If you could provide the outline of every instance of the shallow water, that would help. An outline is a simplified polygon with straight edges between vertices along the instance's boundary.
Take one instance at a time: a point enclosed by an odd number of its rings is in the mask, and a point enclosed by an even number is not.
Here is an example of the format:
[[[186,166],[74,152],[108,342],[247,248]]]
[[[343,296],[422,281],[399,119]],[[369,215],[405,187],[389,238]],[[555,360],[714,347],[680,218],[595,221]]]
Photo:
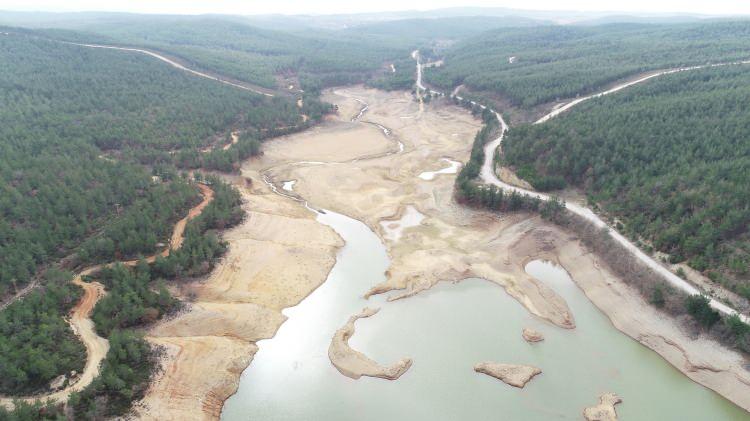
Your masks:
[[[385,233],[385,239],[396,242],[400,239],[403,234],[403,231],[408,228],[419,226],[422,220],[426,217],[414,207],[410,205],[405,208],[405,210],[401,218],[397,220],[390,220],[381,221],[380,223]]]
[[[293,190],[294,185],[296,184],[296,180],[293,180],[289,181],[284,181],[282,185],[282,189],[286,191],[292,192]]]
[[[446,158],[442,158],[441,160],[449,163],[448,167],[436,171],[422,172],[418,177],[423,180],[429,181],[434,179],[437,175],[442,174],[456,174],[461,165],[460,162],[452,160]]]
[[[347,242],[326,282],[298,306],[284,311],[289,318],[273,339],[259,342],[260,349],[250,367],[243,373],[238,393],[228,400],[221,417],[225,420],[379,420],[391,419],[446,420],[521,420],[580,419],[583,408],[597,403],[600,393],[615,392],[625,400],[617,409],[623,420],[747,420],[749,415],[716,394],[690,381],[656,354],[614,329],[606,317],[595,308],[561,268],[542,262],[530,262],[526,271],[556,289],[569,303],[579,327],[574,330],[561,330],[532,316],[497,285],[475,278],[456,284],[443,283],[410,299],[387,303],[380,296],[366,301],[360,297],[373,285],[383,280],[389,262],[380,239],[361,222],[326,210],[317,220],[333,227]],[[349,344],[384,365],[405,357],[414,358],[414,366],[397,381],[368,378],[353,380],[343,376],[330,364],[326,353],[334,332],[364,306],[381,307],[380,314],[357,322],[357,331]],[[516,389],[487,376],[474,373],[473,364],[486,361],[537,365],[544,371],[523,389]],[[546,341],[528,345],[520,336],[523,327],[531,327],[545,334]]]

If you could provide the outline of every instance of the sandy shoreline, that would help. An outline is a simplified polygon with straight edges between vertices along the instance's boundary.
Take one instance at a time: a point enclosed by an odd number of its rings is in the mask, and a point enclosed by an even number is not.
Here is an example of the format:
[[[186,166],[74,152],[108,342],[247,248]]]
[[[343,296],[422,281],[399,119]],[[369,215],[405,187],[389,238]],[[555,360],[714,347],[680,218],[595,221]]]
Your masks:
[[[518,388],[522,388],[536,376],[542,373],[542,370],[534,366],[522,365],[516,365],[491,362],[483,362],[475,365],[474,370],[475,372],[487,375],[498,379],[511,386]]]
[[[743,355],[704,336],[693,337],[680,325],[679,321],[661,313],[643,299],[640,293],[617,278],[601,259],[582,251],[580,246],[572,242],[560,246],[558,255],[559,261],[586,295],[611,321],[616,328],[640,343],[656,352],[690,379],[718,393],[747,411],[750,411],[750,372],[745,367],[747,361]]]
[[[397,362],[389,366],[385,366],[381,365],[369,358],[364,354],[351,348],[348,341],[355,332],[355,323],[358,319],[370,317],[378,313],[379,308],[365,308],[361,312],[350,317],[346,324],[335,333],[328,350],[328,355],[331,362],[341,374],[356,380],[363,376],[376,377],[391,380],[396,380],[408,370],[412,364],[412,360],[408,358],[404,358]]]
[[[243,224],[226,232],[223,238],[230,243],[228,254],[205,281],[184,287],[180,295],[193,298],[190,310],[172,320],[161,322],[149,332],[149,342],[166,347],[162,373],[139,405],[137,416],[149,419],[217,419],[224,401],[237,389],[239,377],[257,350],[256,341],[272,337],[286,318],[281,311],[295,305],[325,281],[343,241],[329,228],[315,221],[315,215],[296,202],[273,193],[261,180],[264,173],[277,183],[294,180],[294,193],[309,200],[315,207],[329,209],[362,221],[384,240],[391,262],[386,282],[373,286],[372,294],[393,291],[391,298],[407,298],[442,282],[478,276],[500,285],[532,314],[561,328],[575,328],[575,318],[564,300],[550,288],[524,273],[525,262],[542,257],[559,262],[588,296],[611,319],[615,327],[662,355],[690,378],[717,391],[745,409],[750,409],[750,384],[740,355],[709,341],[688,337],[673,320],[667,320],[620,280],[570,234],[536,217],[523,214],[501,215],[465,208],[452,201],[453,174],[437,174],[431,181],[418,178],[421,173],[441,168],[444,157],[466,163],[479,122],[465,111],[450,105],[432,104],[419,114],[419,105],[405,92],[387,93],[355,86],[327,92],[323,99],[340,105],[340,115],[318,128],[266,142],[263,157],[244,164],[242,177],[252,179],[252,186],[242,190],[248,217]],[[383,222],[398,220],[409,205],[425,216],[418,225],[405,228],[399,237],[387,238]],[[365,100],[370,107],[357,124],[349,121],[362,107],[354,98]],[[392,129],[394,138],[388,138],[370,121]],[[395,137],[405,145],[403,153],[392,153]]]
[[[588,251],[577,238],[557,227],[536,218],[537,222],[529,225],[523,239],[518,245],[527,254],[526,261],[541,259],[551,260],[561,265],[593,304],[609,318],[615,328],[654,351],[692,380],[718,393],[745,410],[750,411],[750,373],[744,368],[745,358],[739,353],[705,337],[693,337],[680,325],[679,321],[661,313],[643,299],[640,293],[617,277],[604,261]]]
[[[280,310],[296,305],[323,282],[334,263],[336,250],[343,245],[339,237],[329,228],[317,223],[313,214],[294,202],[272,193],[262,182],[257,171],[248,170],[244,175],[254,180],[253,187],[241,190],[248,216],[242,224],[227,231],[223,237],[230,244],[227,254],[205,281],[187,285],[180,291],[181,298],[192,302],[189,310],[173,319],[158,323],[148,334],[147,340],[166,349],[161,365],[162,369],[142,401],[138,403],[136,417],[146,419],[218,419],[224,401],[236,390],[240,375],[250,362],[257,349],[256,341],[273,337],[277,329],[287,319]]]
[[[419,226],[406,230],[402,239],[396,243],[386,242],[392,264],[386,283],[375,287],[374,292],[380,293],[395,289],[404,289],[407,296],[428,288],[441,280],[458,280],[471,276],[489,279],[501,285],[531,312],[559,326],[573,327],[574,315],[566,314],[565,302],[542,285],[523,281],[528,277],[523,270],[526,263],[536,258],[548,258],[562,264],[590,299],[610,318],[617,329],[652,349],[693,380],[719,393],[746,410],[750,410],[750,377],[741,354],[707,339],[690,337],[677,322],[661,314],[609,270],[574,237],[539,218],[522,215],[492,215],[459,207],[451,199],[453,176],[440,176],[426,184],[412,182],[419,170],[409,170],[414,166],[434,165],[433,161],[446,156],[465,161],[469,132],[462,133],[444,108],[434,107],[422,117],[428,127],[415,127],[398,116],[411,114],[396,108],[403,103],[394,98],[387,107],[390,114],[378,107],[376,99],[371,97],[368,117],[392,129],[408,144],[414,139],[427,139],[428,145],[410,144],[412,157],[391,157],[381,168],[374,161],[371,168],[337,169],[335,174],[323,168],[296,169],[307,181],[326,177],[340,187],[325,192],[303,181],[295,188],[305,197],[314,197],[317,203],[361,220],[383,237],[383,229],[379,222],[399,216],[405,203],[412,205],[427,217]],[[464,139],[464,145],[454,139]],[[381,183],[373,183],[379,176]]]
[[[613,393],[605,393],[599,397],[599,403],[598,405],[586,408],[583,412],[584,418],[588,421],[616,421],[618,419],[615,406],[623,401],[620,397]]]

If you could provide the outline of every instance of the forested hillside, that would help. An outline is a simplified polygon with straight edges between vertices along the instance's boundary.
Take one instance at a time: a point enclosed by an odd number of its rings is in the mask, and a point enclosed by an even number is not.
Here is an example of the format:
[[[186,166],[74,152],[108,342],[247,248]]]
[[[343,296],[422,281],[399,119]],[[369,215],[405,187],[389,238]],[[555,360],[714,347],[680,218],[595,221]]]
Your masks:
[[[539,21],[517,17],[473,16],[426,19],[401,19],[375,23],[359,24],[336,30],[308,27],[303,30],[290,19],[268,17],[269,21],[245,20],[235,17],[144,16],[121,14],[106,14],[96,18],[83,15],[63,15],[55,17],[46,16],[38,25],[60,28],[75,29],[78,33],[52,29],[46,32],[51,37],[75,41],[146,47],[166,53],[198,68],[207,70],[270,89],[287,90],[290,83],[309,92],[329,86],[365,82],[393,61],[408,59],[410,51],[419,47],[438,45],[444,46],[491,29],[503,27],[535,26]],[[399,88],[408,87],[403,75],[398,75],[400,82],[386,82]],[[377,84],[393,76],[386,73]]]
[[[473,16],[415,19],[403,19],[357,25],[345,30],[340,31],[344,36],[356,38],[362,37],[373,38],[395,46],[404,45],[422,51],[423,55],[437,49],[444,49],[459,41],[492,29],[518,27],[527,27],[542,24],[539,21],[517,17]],[[388,90],[407,90],[412,89],[415,82],[415,72],[414,61],[408,53],[392,60],[393,67],[388,66],[369,80],[368,84],[377,88]]]
[[[101,283],[106,290],[90,315],[98,333],[112,345],[94,382],[70,398],[65,415],[74,419],[102,419],[121,415],[146,391],[157,357],[139,332],[182,306],[172,294],[175,281],[207,275],[227,247],[218,233],[243,219],[240,192],[216,177],[207,177],[199,170],[237,172],[242,161],[259,153],[264,140],[313,126],[334,108],[318,100],[321,88],[358,82],[385,89],[412,89],[415,68],[409,52],[418,47],[432,60],[445,51],[446,66],[426,70],[427,81],[448,89],[463,83],[475,94],[507,98],[516,107],[529,108],[595,90],[615,80],[651,69],[749,58],[750,23],[731,22],[673,25],[612,25],[597,27],[539,27],[530,19],[479,17],[383,22],[336,30],[308,28],[303,32],[252,27],[242,18],[109,15],[104,20],[86,19],[64,25],[66,29],[31,30],[0,26],[0,302],[13,302],[0,311],[0,396],[48,391],[55,377],[71,382],[85,361],[85,350],[65,319],[82,293],[70,283],[71,273],[104,262],[82,280]],[[576,185],[644,247],[655,247],[750,298],[750,118],[750,66],[734,66],[673,75],[586,104],[544,125],[514,127],[505,141],[503,160],[541,191]],[[494,111],[454,99],[483,119],[484,127],[476,136],[470,160],[456,177],[456,198],[462,203],[502,211],[530,210],[554,221],[565,216],[564,202],[540,200],[480,184],[477,178],[484,159],[484,146],[501,131]],[[79,46],[73,42],[112,44],[152,49],[192,67],[257,85],[275,93],[270,98],[185,72],[144,53]],[[214,199],[186,225],[180,248],[167,248],[174,225],[202,196]],[[62,407],[38,409],[20,406],[12,417],[28,413],[62,418]],[[7,300],[26,286],[37,286],[19,300]],[[696,300],[690,313],[702,313],[707,307]],[[12,416],[0,407],[0,420]],[[166,251],[150,260],[143,257]]]
[[[8,34],[0,36],[0,92],[5,101],[0,102],[0,294],[3,300],[35,278],[39,287],[0,312],[0,390],[6,396],[49,390],[50,380],[82,369],[87,354],[65,319],[80,295],[80,289],[70,284],[70,274],[54,268],[62,260],[69,267],[147,256],[165,247],[174,225],[200,197],[190,179],[179,175],[180,169],[204,167],[231,171],[238,160],[259,152],[260,140],[309,125],[320,119],[327,108],[313,98],[300,107],[294,98],[268,98],[188,74],[142,54],[80,47],[46,39],[38,33],[7,28]],[[155,262],[152,269],[144,262],[135,269],[120,267],[94,275],[106,286],[107,295],[93,310],[97,330],[110,340],[111,350],[103,364],[101,377],[80,394],[71,397],[71,406],[82,419],[123,413],[146,386],[154,365],[150,347],[128,328],[150,323],[179,306],[165,289],[165,280],[205,274],[225,248],[214,231],[235,224],[242,218],[237,191],[215,179],[209,179],[215,198],[186,228],[182,248]],[[230,132],[240,133],[234,144]]]
[[[342,32],[349,34],[363,35],[374,37],[392,38],[396,42],[400,40],[409,40],[413,42],[428,43],[436,42],[444,44],[453,42],[471,37],[487,31],[499,28],[515,28],[536,26],[540,25],[542,21],[513,16],[506,17],[490,16],[459,16],[455,17],[416,19],[402,19],[357,25]]]
[[[445,66],[426,70],[426,80],[447,90],[462,84],[473,90],[496,94],[509,101],[515,106],[527,108],[559,99],[573,97],[595,91],[616,80],[650,70],[750,58],[748,43],[750,36],[750,21],[670,25],[616,24],[590,27],[556,26],[514,29],[507,28],[490,31],[456,44],[445,52]]]
[[[750,100],[750,66],[734,66],[695,71],[666,76],[612,95],[593,100],[545,124],[520,126],[512,129],[504,143],[505,161],[538,188],[560,187],[567,182],[581,188],[608,213],[623,220],[623,231],[631,236],[642,236],[658,250],[669,253],[673,262],[687,260],[690,265],[745,296],[750,298],[750,170],[750,115],[746,107]]]
[[[80,297],[80,288],[66,283],[70,278],[70,274],[56,272],[50,274],[46,287],[32,293],[23,300],[12,304],[0,313],[0,394],[28,394],[46,389],[50,381],[62,373],[81,372],[85,362],[86,350],[70,329],[64,318]]]
[[[3,100],[0,105],[0,239],[0,296],[4,296],[28,282],[39,266],[69,253],[83,240],[99,231],[106,221],[123,212],[135,223],[140,220],[169,221],[182,213],[196,196],[195,191],[176,186],[165,188],[172,193],[180,192],[173,206],[148,206],[147,200],[160,200],[159,183],[151,180],[151,172],[137,163],[158,164],[162,182],[183,183],[177,178],[168,176],[172,164],[185,164],[174,150],[197,152],[229,127],[243,128],[259,136],[278,127],[293,127],[301,123],[300,112],[314,113],[316,109],[299,109],[292,99],[269,99],[187,74],[143,55],[110,50],[90,49],[44,40],[23,31],[0,37],[0,90]],[[132,230],[120,223],[107,229],[105,237],[115,242],[95,251],[101,258],[150,252],[154,247],[153,241],[164,239],[165,231]],[[205,156],[226,168],[220,159],[239,159],[239,154],[230,150],[227,157]],[[139,211],[127,212],[133,203],[139,203]],[[198,159],[186,167],[195,168],[203,162]],[[318,107],[314,100],[308,107]]]
[[[286,89],[290,77],[298,80],[305,91],[317,91],[323,87],[339,84],[364,82],[372,72],[378,69],[387,61],[408,55],[413,41],[393,43],[394,37],[388,37],[388,41],[369,35],[310,30],[302,34],[286,32],[281,27],[276,30],[262,29],[228,19],[213,17],[137,16],[125,16],[112,19],[103,24],[91,23],[82,24],[75,28],[86,33],[49,30],[49,36],[82,42],[96,42],[152,48],[172,55],[192,65],[264,87]]]

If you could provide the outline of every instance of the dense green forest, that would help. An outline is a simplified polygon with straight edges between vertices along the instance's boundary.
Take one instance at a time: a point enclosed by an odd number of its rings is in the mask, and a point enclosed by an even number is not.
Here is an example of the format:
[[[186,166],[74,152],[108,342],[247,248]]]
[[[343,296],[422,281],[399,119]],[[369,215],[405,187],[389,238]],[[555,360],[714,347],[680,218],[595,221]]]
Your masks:
[[[508,100],[515,106],[526,108],[556,100],[593,92],[614,81],[649,70],[750,58],[747,41],[750,36],[750,21],[738,21],[672,25],[618,24],[586,27],[576,26],[556,26],[525,28],[505,28],[486,32],[456,44],[446,50],[444,67],[427,69],[425,76],[427,81],[448,90],[462,84],[473,90],[492,93]]]
[[[103,363],[101,374],[92,384],[80,393],[72,396],[69,405],[78,417],[91,418],[122,415],[129,410],[131,402],[143,396],[155,367],[155,355],[148,345],[132,328],[146,326],[179,307],[179,301],[172,297],[166,288],[166,283],[187,277],[204,275],[212,269],[216,260],[226,250],[226,244],[219,240],[216,230],[230,227],[240,222],[244,215],[239,194],[233,187],[215,178],[208,178],[215,193],[214,199],[199,216],[188,222],[182,247],[174,251],[167,258],[160,258],[150,265],[142,261],[132,268],[120,265],[105,269],[91,276],[106,286],[108,293],[96,306],[92,318],[100,335],[106,335],[109,339],[111,348]]]
[[[71,278],[70,274],[50,270],[47,276],[45,287],[32,292],[22,300],[13,303],[0,312],[0,394],[30,394],[39,390],[45,390],[51,381],[60,374],[75,371],[82,372],[87,353],[83,345],[74,335],[64,317],[76,303],[81,295],[81,289],[67,282]]]
[[[2,75],[3,87],[9,101],[3,104],[3,123],[14,125],[4,129],[8,135],[13,134],[31,139],[36,135],[43,138],[27,146],[31,148],[40,144],[67,144],[69,138],[76,138],[105,150],[141,146],[150,146],[165,150],[195,146],[204,146],[207,139],[230,125],[248,120],[248,125],[267,129],[294,124],[299,120],[299,113],[290,113],[293,101],[270,101],[264,97],[181,72],[162,62],[139,53],[87,48],[41,39],[33,34],[4,27],[11,35],[0,38],[0,57],[7,72]]]
[[[458,201],[468,205],[485,208],[497,211],[524,211],[539,212],[544,218],[556,221],[561,220],[564,216],[565,203],[555,198],[547,201],[543,201],[537,198],[515,192],[507,193],[493,185],[486,185],[479,183],[477,179],[485,158],[484,146],[498,136],[500,131],[500,124],[494,112],[487,108],[483,109],[466,101],[451,97],[455,104],[468,108],[476,115],[481,116],[483,123],[482,129],[476,135],[473,143],[470,158],[456,177],[454,193]]]
[[[210,176],[207,181],[215,192],[214,199],[199,216],[188,222],[182,247],[164,258],[159,258],[152,264],[141,261],[133,267],[117,264],[86,277],[84,281],[100,281],[108,292],[96,305],[92,316],[97,332],[110,340],[110,350],[104,361],[100,375],[89,387],[71,397],[69,406],[76,415],[86,419],[124,414],[129,408],[132,401],[142,396],[155,367],[155,354],[134,329],[146,326],[181,306],[166,288],[167,283],[188,277],[204,275],[212,269],[215,261],[225,250],[226,246],[218,237],[216,230],[227,228],[240,222],[244,215],[239,194],[233,187]],[[71,276],[52,271],[49,276],[54,276],[45,287],[16,302],[0,313],[0,368],[4,376],[0,385],[2,393],[14,394],[42,389],[57,375],[75,370],[81,371],[85,358],[85,351],[81,343],[76,340],[63,318],[81,295],[78,288],[65,283]],[[34,408],[21,407],[21,411],[33,412]],[[53,413],[60,408],[45,408]]]
[[[349,36],[363,36],[375,37],[386,40],[390,39],[393,44],[402,44],[408,41],[413,45],[417,43],[432,44],[439,46],[451,45],[455,41],[465,39],[493,29],[504,28],[530,27],[539,25],[541,21],[514,16],[459,16],[451,17],[420,19],[421,18],[402,19],[356,25],[341,31]]]
[[[88,23],[75,27],[82,32],[49,31],[50,36],[81,42],[96,42],[147,47],[170,54],[192,65],[270,89],[287,88],[285,77],[297,78],[303,90],[315,92],[324,87],[340,84],[364,82],[372,71],[381,67],[384,62],[400,57],[408,56],[413,41],[396,41],[393,36],[382,39],[369,34],[345,33],[309,29],[303,34],[254,27],[234,20],[215,17],[141,16],[124,16],[102,24]]]
[[[95,278],[104,284],[108,294],[97,303],[92,316],[99,335],[106,338],[116,329],[122,329],[150,323],[159,319],[161,315],[165,314],[177,307],[178,303],[166,289],[166,285],[161,279],[154,289],[153,287],[148,264],[142,261],[134,271],[120,264],[102,270]]]
[[[108,337],[110,348],[100,370],[100,374],[87,388],[80,392],[72,393],[67,403],[67,407],[58,403],[26,403],[22,401],[16,402],[13,411],[0,406],[0,420],[10,421],[68,420],[73,419],[98,420],[107,419],[127,413],[134,399],[142,397],[146,390],[155,365],[157,357],[148,344],[138,333],[129,330],[123,331],[116,330]]]
[[[52,402],[48,403],[41,402],[27,403],[23,401],[17,401],[12,411],[0,405],[0,420],[6,421],[73,420],[96,420],[109,419],[127,413],[133,401],[143,396],[147,389],[156,363],[157,356],[140,334],[131,330],[115,330],[108,338],[110,348],[101,366],[99,375],[84,391],[72,393],[67,403],[67,409],[64,404]]]
[[[80,42],[90,42],[147,47],[170,55],[198,68],[215,72],[268,89],[287,90],[289,83],[308,92],[316,92],[327,86],[366,82],[374,78],[376,86],[390,86],[392,90],[411,87],[400,74],[398,83],[383,83],[390,76],[379,71],[390,63],[399,60],[407,60],[412,49],[424,46],[444,47],[491,29],[506,27],[525,27],[537,25],[539,21],[517,17],[473,16],[426,19],[404,19],[372,23],[357,24],[336,30],[310,27],[303,28],[281,18],[276,25],[233,17],[143,16],[110,14],[97,19],[88,19],[84,16],[60,16],[56,22],[44,25],[77,30],[73,32],[53,29],[46,31],[50,37]],[[410,77],[413,84],[413,72],[409,72]]]
[[[696,328],[709,334],[717,340],[748,354],[750,350],[750,325],[744,323],[736,314],[725,318],[710,306],[708,297],[700,295],[687,295],[666,283],[663,277],[644,265],[609,234],[609,230],[603,230],[591,224],[587,220],[568,211],[564,201],[554,196],[544,200],[515,192],[507,193],[493,185],[484,185],[477,179],[485,158],[484,146],[499,134],[499,123],[495,115],[487,109],[483,110],[469,101],[450,97],[456,104],[469,109],[476,115],[482,115],[483,126],[474,139],[470,158],[456,177],[454,192],[457,201],[468,205],[501,212],[527,212],[539,214],[542,218],[564,227],[571,232],[592,251],[603,258],[622,279],[635,288],[653,305],[674,316],[690,316]]]
[[[156,357],[153,350],[140,334],[130,330],[115,330],[108,337],[110,348],[102,364],[99,375],[89,386],[79,393],[72,394],[68,402],[74,419],[103,419],[124,414],[129,410],[133,401],[143,396],[147,388],[156,363]]]
[[[83,243],[77,254],[82,262],[109,262],[115,260],[128,260],[142,256],[151,255],[164,246],[158,247],[160,240],[166,243],[175,222],[183,217],[186,209],[199,202],[198,195],[194,187],[182,180],[176,179],[168,183],[159,184],[146,191],[142,198],[137,199],[131,206],[104,228],[102,234],[88,239]]]
[[[182,246],[167,257],[158,257],[154,263],[152,274],[157,277],[168,278],[199,276],[208,273],[212,268],[213,261],[225,251],[225,245],[216,234],[216,230],[221,230],[237,224],[243,219],[244,213],[241,208],[241,199],[239,193],[232,187],[215,179],[210,178],[214,192],[214,199],[203,211],[200,215],[189,222],[186,227]]]
[[[211,182],[215,193],[214,199],[203,211],[200,215],[187,223],[183,245],[166,257],[159,256],[151,266],[142,260],[133,268],[119,264],[102,270],[90,279],[95,279],[105,284],[108,294],[97,303],[92,318],[100,335],[106,337],[116,329],[122,329],[149,324],[178,307],[180,303],[170,295],[166,288],[166,280],[207,274],[213,267],[213,263],[225,250],[225,245],[214,231],[235,225],[242,220],[244,214],[240,207],[241,201],[238,192],[230,186],[212,177]]]
[[[40,287],[0,312],[1,394],[17,395],[45,389],[53,378],[71,371],[81,371],[86,356],[82,345],[72,333],[64,318],[80,295],[78,288],[66,285],[54,269],[41,270],[64,257],[66,267],[147,256],[166,244],[174,222],[199,200],[199,194],[178,169],[236,170],[239,161],[258,153],[264,139],[304,128],[318,121],[331,107],[305,95],[301,108],[295,98],[268,98],[187,74],[143,54],[80,47],[49,40],[35,32],[5,27],[9,34],[0,37],[0,90],[7,101],[0,101],[0,297],[5,298],[36,277]],[[225,247],[214,230],[231,226],[242,218],[238,193],[215,179],[208,180],[217,194],[202,216],[188,224],[182,249],[157,262],[153,268],[107,270],[100,276],[109,293],[93,311],[98,331],[123,345],[126,353],[113,346],[101,378],[78,398],[79,410],[120,413],[151,373],[145,342],[126,330],[146,324],[177,308],[177,301],[168,294],[164,284],[173,278],[205,274]],[[226,149],[231,131],[240,131],[239,141]]]
[[[395,60],[375,75],[368,81],[368,85],[379,89],[388,90],[409,90],[413,89],[415,82],[415,67],[413,59],[406,57]]]
[[[164,230],[130,229],[137,223],[156,218],[151,225],[170,219],[189,206],[191,199],[185,186],[173,180],[169,187],[152,181],[150,171],[136,164],[147,164],[162,168],[158,175],[175,172],[169,166],[179,165],[188,168],[205,167],[222,170],[232,170],[239,160],[257,152],[259,139],[302,126],[300,113],[308,112],[311,124],[326,112],[327,107],[314,100],[307,101],[301,110],[292,99],[267,98],[186,74],[154,59],[138,54],[80,47],[44,40],[27,30],[0,37],[0,90],[6,100],[0,104],[0,234],[0,296],[5,296],[29,281],[39,266],[70,253],[84,239],[98,232],[122,211],[126,218],[97,238],[103,248],[95,251],[92,243],[84,250],[85,258],[105,258],[117,253],[130,255],[152,251],[155,243],[163,240]],[[200,149],[223,140],[217,133],[226,131],[228,127],[242,128],[249,133],[238,144],[226,151],[201,154]],[[175,194],[167,203],[154,204],[166,192]],[[185,155],[198,157],[192,161],[184,159]]]
[[[669,254],[673,262],[687,261],[690,265],[750,299],[750,231],[750,117],[746,105],[750,100],[750,67],[736,66],[689,72],[666,76],[613,95],[593,100],[545,124],[520,126],[511,130],[504,145],[504,158],[538,188],[559,187],[566,182],[584,189],[590,199],[610,215],[623,221],[622,230],[633,238],[643,237],[658,250]]]

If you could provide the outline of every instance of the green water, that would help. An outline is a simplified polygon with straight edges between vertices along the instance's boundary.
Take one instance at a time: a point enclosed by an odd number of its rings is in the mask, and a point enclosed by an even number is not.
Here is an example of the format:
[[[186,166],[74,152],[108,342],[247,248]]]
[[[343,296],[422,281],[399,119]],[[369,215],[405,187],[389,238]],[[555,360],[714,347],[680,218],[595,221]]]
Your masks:
[[[469,279],[457,284],[442,283],[431,290],[405,300],[388,303],[381,298],[362,300],[362,294],[382,279],[390,262],[378,237],[358,221],[330,212],[317,218],[332,227],[347,241],[327,282],[296,307],[284,311],[290,317],[273,339],[259,342],[260,350],[249,368],[243,373],[238,393],[227,401],[221,419],[227,420],[581,420],[583,408],[597,403],[600,393],[615,392],[625,400],[617,408],[621,420],[749,420],[750,415],[719,396],[688,379],[653,352],[617,331],[581,292],[562,269],[545,262],[530,262],[527,271],[559,292],[568,302],[579,326],[574,330],[562,330],[533,317],[499,286],[480,279]],[[367,378],[353,380],[341,375],[328,361],[327,349],[334,331],[365,306],[381,306],[379,314],[357,322],[357,331],[349,344],[385,365],[407,356],[415,359],[412,368],[397,381]],[[474,373],[472,365],[484,361],[537,365],[544,371],[523,389],[512,388],[495,379]],[[528,345],[520,336],[524,326],[543,332],[546,341]]]

